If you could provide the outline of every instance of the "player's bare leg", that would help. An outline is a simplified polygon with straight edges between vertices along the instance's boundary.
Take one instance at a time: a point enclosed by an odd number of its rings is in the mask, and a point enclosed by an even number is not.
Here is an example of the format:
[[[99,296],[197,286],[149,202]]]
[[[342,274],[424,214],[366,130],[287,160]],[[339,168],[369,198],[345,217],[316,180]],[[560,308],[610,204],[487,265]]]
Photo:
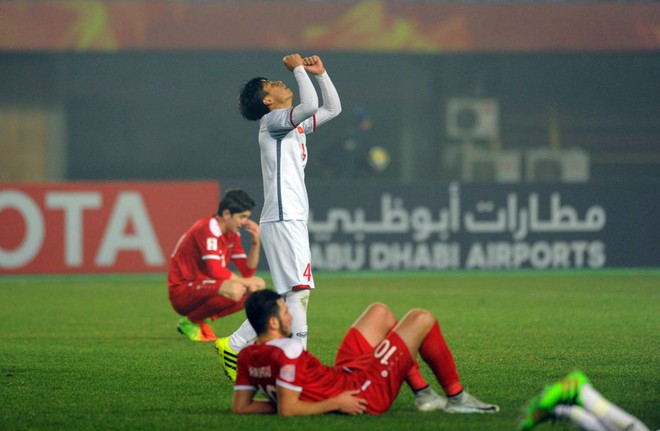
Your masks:
[[[396,324],[396,319],[394,315],[387,305],[379,303],[373,303],[358,317],[352,326],[359,331],[369,344],[373,347],[379,344]]]

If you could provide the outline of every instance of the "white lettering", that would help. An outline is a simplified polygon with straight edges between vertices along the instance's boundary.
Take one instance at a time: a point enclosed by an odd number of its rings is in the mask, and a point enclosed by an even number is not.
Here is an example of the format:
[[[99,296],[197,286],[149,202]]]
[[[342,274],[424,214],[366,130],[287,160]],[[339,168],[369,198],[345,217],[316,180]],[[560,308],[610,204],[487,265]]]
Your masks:
[[[596,241],[589,244],[588,251],[588,263],[589,267],[594,268],[601,268],[605,266],[606,260],[605,244],[600,241]]]
[[[43,217],[39,208],[35,202],[27,195],[17,190],[5,190],[0,193],[0,213],[5,209],[14,209],[20,213],[25,223],[25,236],[21,244],[13,250],[6,250],[0,247],[0,267],[10,269],[21,267],[31,262],[39,252],[42,246],[45,235],[45,225]]]
[[[572,242],[575,253],[575,268],[582,268],[584,265],[584,254],[587,248],[588,243],[584,241],[575,241]]]
[[[426,241],[432,234],[437,233],[439,238],[445,240],[452,234],[461,231],[476,234],[503,234],[508,232],[517,241],[525,240],[529,233],[537,232],[599,232],[605,227],[607,216],[605,209],[599,205],[593,205],[587,209],[583,217],[575,206],[563,203],[560,192],[551,192],[547,210],[540,201],[539,193],[533,192],[528,195],[527,204],[514,193],[509,193],[506,197],[506,202],[497,202],[493,200],[479,200],[475,203],[474,210],[465,211],[461,201],[462,197],[458,183],[452,183],[449,187],[449,205],[436,211],[428,206],[420,206],[410,209],[404,205],[403,198],[386,193],[381,194],[380,218],[376,220],[368,220],[363,208],[328,208],[325,221],[316,220],[312,211],[309,215],[308,226],[310,232],[317,241],[326,241],[336,234],[352,234],[361,241],[369,234],[411,234],[414,241]]]
[[[391,267],[391,260],[389,256],[389,248],[387,244],[383,243],[373,243],[370,248],[370,269],[375,270],[383,270],[387,269]]]
[[[249,372],[249,375],[254,378],[267,378],[271,377],[271,370],[270,366],[266,366],[262,367],[250,367],[248,368]]]
[[[164,263],[164,258],[146,208],[141,196],[138,192],[120,192],[118,197],[102,240],[100,248],[94,262],[101,267],[111,266],[115,263],[117,255],[120,251],[141,251],[146,263],[152,266],[157,266]],[[131,221],[134,228],[134,234],[128,234],[124,231]]]
[[[481,268],[487,268],[486,253],[481,243],[473,243],[468,253],[465,265],[466,269]]]
[[[402,269],[409,270],[432,269],[456,269],[460,267],[460,246],[456,243],[413,243],[409,242],[401,243],[382,243],[379,242],[371,244],[369,256],[370,256],[369,269],[376,270]]]
[[[582,241],[558,241],[554,242],[541,241],[532,243],[519,242],[515,243],[502,242],[474,243],[470,247],[465,264],[465,269],[504,269],[530,267],[534,269],[569,268],[581,268],[586,265],[590,268],[599,268],[604,266],[606,261],[605,245],[599,241],[592,242]]]
[[[383,339],[379,345],[376,348],[374,352],[374,358],[381,358],[380,363],[384,365],[388,365],[389,358],[394,354],[397,349],[396,345],[390,347],[390,343],[388,339]]]
[[[496,243],[494,253],[488,253],[493,257],[495,267],[510,267],[512,258],[512,250],[509,244],[503,243]]]
[[[460,268],[460,245],[457,243],[434,243],[432,248],[433,250],[433,263],[430,269],[456,269]]]
[[[431,250],[428,244],[424,243],[419,244],[415,247],[414,254],[414,261],[413,265],[417,268],[430,268],[432,263],[431,256]]]
[[[530,262],[533,268],[545,269],[548,268],[551,262],[552,255],[549,243],[545,241],[541,241],[533,244],[531,250]]]
[[[553,244],[553,268],[570,268],[571,264],[570,260],[571,250],[570,244],[566,242],[558,242]],[[577,254],[576,259],[577,261]]]
[[[80,267],[83,263],[83,220],[82,213],[84,209],[97,209],[101,207],[102,199],[101,194],[97,192],[51,192],[46,195],[46,200],[45,204],[47,208],[64,210],[64,242],[65,264],[70,267]]]
[[[313,243],[311,246],[311,251],[315,268],[327,270],[358,270],[363,269],[366,261],[366,252],[364,244],[338,243],[329,243],[323,244]]]
[[[406,267],[412,262],[412,244],[408,243],[402,243],[400,244],[392,245],[390,248],[390,256],[391,264],[393,268],[402,268],[411,269]]]
[[[526,262],[527,262],[530,256],[530,251],[529,246],[525,243],[515,243],[513,246],[513,253],[512,264],[514,268],[520,268]]]

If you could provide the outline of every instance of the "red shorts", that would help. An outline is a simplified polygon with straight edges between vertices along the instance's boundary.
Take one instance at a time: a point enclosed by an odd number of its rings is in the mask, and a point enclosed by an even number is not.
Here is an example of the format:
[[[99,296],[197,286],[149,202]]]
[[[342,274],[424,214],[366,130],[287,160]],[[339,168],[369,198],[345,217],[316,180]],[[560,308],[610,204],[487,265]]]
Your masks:
[[[390,332],[385,339],[374,348],[369,344],[361,333],[354,328],[350,328],[343,340],[338,350],[335,365],[352,369],[354,374],[360,383],[363,397],[368,401],[367,414],[381,414],[387,412],[396,398],[409,370],[413,364],[413,359],[407,346],[398,334],[394,332]]]
[[[184,316],[189,314],[203,305],[210,298],[218,296],[219,289],[225,280],[217,280],[207,279],[205,280],[199,280],[192,282],[169,286],[169,298],[172,305],[176,312]]]

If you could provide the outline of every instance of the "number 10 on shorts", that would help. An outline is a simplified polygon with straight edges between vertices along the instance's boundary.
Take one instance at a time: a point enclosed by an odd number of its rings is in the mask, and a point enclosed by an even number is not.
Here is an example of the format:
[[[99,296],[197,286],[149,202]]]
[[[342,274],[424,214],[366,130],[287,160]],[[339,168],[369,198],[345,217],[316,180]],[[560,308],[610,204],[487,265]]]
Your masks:
[[[384,339],[376,348],[374,352],[375,358],[380,358],[380,363],[384,365],[388,365],[388,361],[390,357],[394,354],[397,349],[397,346],[391,346],[389,339]]]

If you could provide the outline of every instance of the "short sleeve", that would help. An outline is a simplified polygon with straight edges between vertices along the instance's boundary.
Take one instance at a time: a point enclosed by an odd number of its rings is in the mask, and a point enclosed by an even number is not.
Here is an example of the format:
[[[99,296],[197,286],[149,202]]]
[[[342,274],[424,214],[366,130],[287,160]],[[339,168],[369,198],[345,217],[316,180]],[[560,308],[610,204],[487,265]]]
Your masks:
[[[247,362],[246,355],[242,353],[246,351],[244,349],[239,352],[237,363],[237,376],[236,381],[234,386],[234,390],[252,390],[256,391],[257,387],[250,383]]]

